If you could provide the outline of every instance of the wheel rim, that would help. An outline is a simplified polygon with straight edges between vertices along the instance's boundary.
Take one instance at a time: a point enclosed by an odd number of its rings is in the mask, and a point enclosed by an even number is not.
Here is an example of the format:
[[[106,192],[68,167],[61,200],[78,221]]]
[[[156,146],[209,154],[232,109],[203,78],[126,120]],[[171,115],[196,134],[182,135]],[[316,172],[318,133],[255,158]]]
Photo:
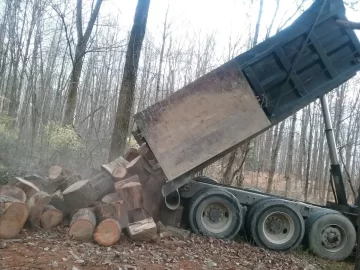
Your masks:
[[[263,231],[264,235],[268,241],[274,244],[283,244],[290,240],[293,236],[295,232],[295,227],[293,219],[287,214],[283,212],[273,212],[266,217],[263,224]]]
[[[335,253],[344,248],[344,247],[347,242],[347,234],[345,230],[340,226],[337,224],[333,224],[326,226],[321,232],[321,243],[322,245],[327,251]]]
[[[217,201],[219,202],[212,202],[208,204],[200,206],[201,216],[201,221],[204,228],[210,232],[215,233],[221,233],[227,230],[231,226],[233,219],[232,211],[231,207],[227,204],[223,202]]]

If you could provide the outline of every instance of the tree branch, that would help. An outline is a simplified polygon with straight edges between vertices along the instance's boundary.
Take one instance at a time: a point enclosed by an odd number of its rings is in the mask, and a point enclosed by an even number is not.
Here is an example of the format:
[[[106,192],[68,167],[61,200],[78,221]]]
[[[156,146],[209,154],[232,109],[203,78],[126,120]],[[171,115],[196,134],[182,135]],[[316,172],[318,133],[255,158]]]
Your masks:
[[[66,39],[69,49],[70,59],[71,57],[72,63],[74,63],[74,59],[72,51],[72,48],[69,35],[68,32],[67,26],[64,18],[64,14],[63,14],[58,10],[57,9],[54,5],[53,7],[54,11],[58,14],[61,20],[64,27]]]

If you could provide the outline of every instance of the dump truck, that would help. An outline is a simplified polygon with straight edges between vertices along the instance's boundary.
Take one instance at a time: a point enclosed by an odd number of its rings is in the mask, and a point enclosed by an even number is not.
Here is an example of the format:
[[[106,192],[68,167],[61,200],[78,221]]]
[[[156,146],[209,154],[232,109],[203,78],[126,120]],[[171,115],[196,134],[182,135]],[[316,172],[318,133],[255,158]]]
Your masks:
[[[167,179],[161,191],[169,208],[174,210],[180,203],[185,207],[186,216],[192,230],[198,234],[227,239],[233,239],[242,230],[259,246],[270,250],[283,251],[291,250],[304,243],[319,257],[335,260],[342,260],[350,256],[355,249],[358,207],[348,204],[339,162],[326,95],[354,76],[360,68],[360,43],[354,31],[340,26],[337,20],[346,20],[344,4],[342,0],[317,0],[306,10],[287,28],[180,89],[164,99],[148,107],[134,116],[136,129],[132,132],[138,143],[146,143],[153,153]],[[320,98],[331,164],[331,179],[335,201],[320,205],[289,199],[249,189],[222,185],[217,181],[208,177],[194,177],[194,174],[285,119],[316,100]]]

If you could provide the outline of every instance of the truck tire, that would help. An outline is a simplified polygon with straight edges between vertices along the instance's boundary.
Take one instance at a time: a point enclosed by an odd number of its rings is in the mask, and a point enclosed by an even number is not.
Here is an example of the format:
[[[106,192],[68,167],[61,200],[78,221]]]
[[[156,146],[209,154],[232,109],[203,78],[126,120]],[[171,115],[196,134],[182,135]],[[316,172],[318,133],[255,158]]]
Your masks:
[[[195,181],[211,184],[218,184],[218,181],[210,177],[206,176],[198,176],[194,178],[191,180]]]
[[[199,193],[192,198],[189,205],[189,220],[190,226],[195,233],[216,238],[221,238],[231,240],[238,234],[243,223],[244,217],[244,209],[233,194],[223,189],[213,188],[209,188]]]
[[[351,255],[356,243],[356,231],[352,223],[343,215],[339,213],[329,212],[323,213],[315,213],[309,217],[306,223],[306,241],[308,244],[310,250],[317,256],[329,260],[340,261],[345,259]]]
[[[275,199],[270,199],[269,201],[265,201],[253,210],[254,212],[250,222],[250,230],[253,239],[258,246],[272,250],[281,251],[286,251],[296,249],[301,243],[305,233],[305,227],[303,218],[298,210],[287,204],[283,200]]]
[[[258,208],[265,204],[266,204],[271,200],[278,200],[275,198],[271,198],[271,197],[269,198],[264,198],[260,199],[251,205],[248,209],[246,213],[245,220],[245,225],[244,225],[247,238],[250,239],[251,239],[251,221],[254,215]]]

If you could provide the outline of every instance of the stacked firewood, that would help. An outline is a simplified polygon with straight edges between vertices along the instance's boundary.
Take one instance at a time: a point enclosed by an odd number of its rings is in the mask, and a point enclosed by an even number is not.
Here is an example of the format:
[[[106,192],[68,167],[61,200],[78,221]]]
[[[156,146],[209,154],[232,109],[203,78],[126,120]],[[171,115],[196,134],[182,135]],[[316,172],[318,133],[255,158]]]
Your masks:
[[[156,223],[164,216],[164,212],[160,213],[163,208],[163,198],[160,190],[166,179],[164,174],[151,151],[145,143],[139,149],[131,148],[124,156],[118,158],[107,164],[101,166],[99,170],[94,169],[87,179],[83,179],[73,171],[57,165],[49,168],[46,175],[32,175],[21,178],[17,177],[13,185],[0,186],[0,238],[12,238],[19,233],[26,223],[33,228],[49,229],[59,225],[65,220],[69,221],[68,235],[72,238],[83,241],[93,240],[102,246],[110,246],[119,241],[122,232],[126,232],[132,240],[153,240],[157,235],[157,228]],[[165,219],[171,224],[174,215],[169,214]]]

